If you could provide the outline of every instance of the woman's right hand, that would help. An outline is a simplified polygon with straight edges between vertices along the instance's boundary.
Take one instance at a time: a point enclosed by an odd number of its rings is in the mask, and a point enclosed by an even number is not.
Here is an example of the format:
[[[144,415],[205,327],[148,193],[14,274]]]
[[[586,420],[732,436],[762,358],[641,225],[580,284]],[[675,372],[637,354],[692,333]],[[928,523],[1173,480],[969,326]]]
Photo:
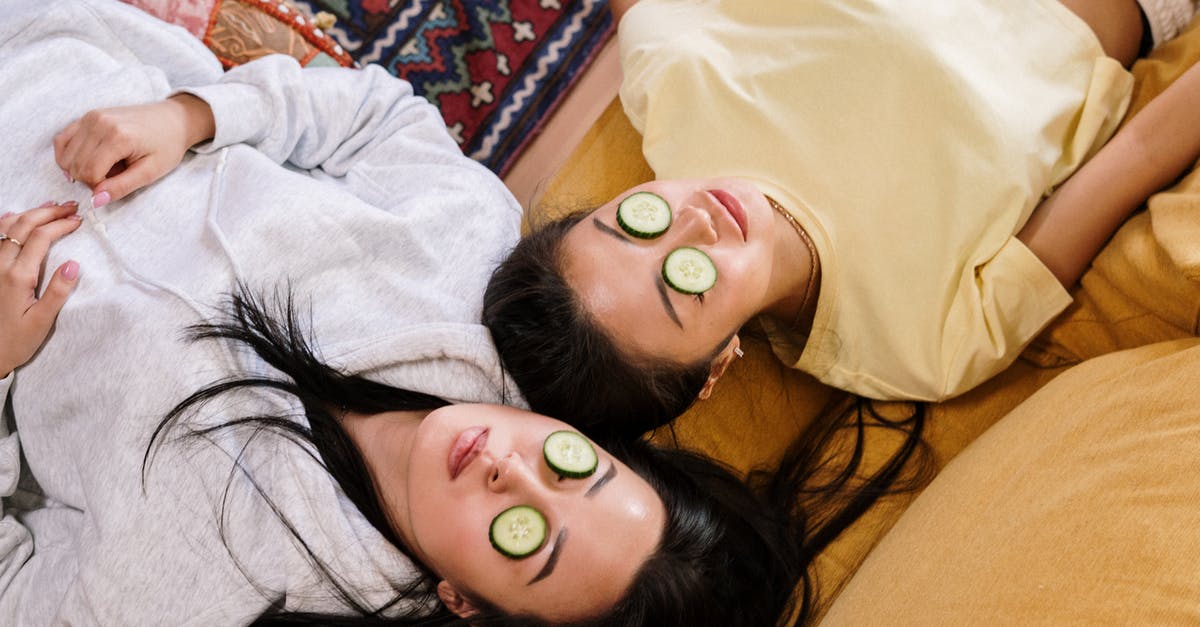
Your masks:
[[[36,294],[40,274],[51,244],[72,232],[80,225],[76,202],[61,204],[47,203],[40,207],[17,214],[7,213],[0,217],[0,341],[0,378],[7,376],[11,371],[29,361],[44,342],[64,304],[78,280],[79,264],[69,260],[57,268],[40,297]]]
[[[185,153],[192,146],[214,136],[215,126],[211,110],[206,102],[188,94],[180,94],[162,101],[150,104],[93,110],[70,124],[54,137],[55,160],[70,180],[83,182],[92,188],[94,206],[98,207],[124,197],[164,176],[180,164]]]

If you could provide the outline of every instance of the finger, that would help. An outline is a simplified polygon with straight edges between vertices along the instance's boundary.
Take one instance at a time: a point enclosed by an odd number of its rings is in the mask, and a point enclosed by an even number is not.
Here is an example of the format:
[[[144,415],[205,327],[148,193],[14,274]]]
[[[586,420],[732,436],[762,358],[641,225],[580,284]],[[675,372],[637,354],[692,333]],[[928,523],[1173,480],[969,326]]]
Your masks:
[[[98,168],[95,164],[103,159],[104,148],[109,142],[110,128],[101,126],[96,123],[84,125],[84,131],[79,133],[72,141],[71,152],[71,164],[67,169],[69,178],[73,181],[82,181],[92,186],[102,178],[107,169],[97,175],[93,172]]]
[[[57,147],[57,136],[56,139],[56,161],[71,182],[75,182],[72,173],[78,154],[88,134],[88,128],[82,119],[77,119],[67,128],[71,128],[71,134],[63,139],[61,152]]]
[[[41,297],[26,312],[26,321],[32,326],[34,331],[44,337],[49,331],[68,298],[78,282],[80,269],[78,262],[72,260],[64,263],[55,271]]]
[[[134,147],[132,141],[127,136],[120,133],[109,133],[102,141],[98,141],[79,154],[72,172],[76,179],[94,187],[103,182],[109,173],[121,162],[134,160],[140,156],[134,153]]]
[[[9,211],[0,215],[0,233],[6,233],[16,221],[20,214]],[[60,204],[54,201],[47,201],[37,206],[36,209],[41,209],[50,207]]]
[[[78,131],[80,124],[77,119],[69,124],[53,138],[53,142],[56,164],[66,172],[69,163],[66,159],[66,150],[72,139]]]
[[[93,110],[86,113],[74,123],[78,126],[65,147],[63,158],[64,163],[62,167],[67,171],[67,175],[70,180],[79,180],[80,168],[87,155],[91,154],[112,128],[108,115],[102,110]]]
[[[37,208],[28,210],[16,216],[16,220],[6,225],[6,230],[0,232],[8,237],[0,243],[0,258],[11,259],[15,258],[22,247],[36,228],[54,220],[65,218],[76,213],[79,204],[73,200],[61,204]]]
[[[81,216],[76,214],[59,219],[40,226],[34,230],[19,250],[14,267],[20,277],[24,277],[31,281],[36,283],[39,272],[52,244],[68,234],[76,230],[81,224]]]
[[[94,188],[93,206],[99,207],[113,200],[118,200],[152,183],[162,177],[170,168],[165,169],[159,166],[150,158],[143,158],[127,164],[126,170],[105,180]],[[108,198],[102,198],[101,194],[108,192]]]

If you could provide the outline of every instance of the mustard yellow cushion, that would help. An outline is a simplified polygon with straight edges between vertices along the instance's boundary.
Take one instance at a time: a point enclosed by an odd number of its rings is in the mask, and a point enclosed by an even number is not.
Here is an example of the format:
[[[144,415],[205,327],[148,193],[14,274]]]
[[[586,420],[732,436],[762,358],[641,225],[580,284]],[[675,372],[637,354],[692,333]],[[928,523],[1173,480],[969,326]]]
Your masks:
[[[843,625],[1155,625],[1200,623],[1200,384],[1200,340],[1193,338],[1122,351],[1087,361],[1056,378],[976,440],[940,473],[871,553],[824,618],[823,627]]]

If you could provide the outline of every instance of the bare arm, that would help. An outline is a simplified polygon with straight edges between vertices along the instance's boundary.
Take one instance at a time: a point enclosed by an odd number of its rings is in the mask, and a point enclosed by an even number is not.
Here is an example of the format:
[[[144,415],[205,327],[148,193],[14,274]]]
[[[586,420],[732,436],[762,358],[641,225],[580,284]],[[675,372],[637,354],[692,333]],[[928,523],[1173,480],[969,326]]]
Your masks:
[[[1122,127],[1117,134],[1071,177],[1036,208],[1030,219],[1017,235],[1052,272],[1064,286],[1070,287],[1076,282],[1109,238],[1131,213],[1141,206],[1150,195],[1172,182],[1200,157],[1200,124],[1195,114],[1200,108],[1200,65],[1194,65]]]

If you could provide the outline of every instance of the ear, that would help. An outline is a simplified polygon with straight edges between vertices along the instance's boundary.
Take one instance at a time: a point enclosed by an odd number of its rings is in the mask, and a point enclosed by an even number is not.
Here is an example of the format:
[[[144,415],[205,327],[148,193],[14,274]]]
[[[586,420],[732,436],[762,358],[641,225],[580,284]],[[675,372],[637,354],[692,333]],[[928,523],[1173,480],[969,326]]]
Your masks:
[[[476,615],[478,611],[469,600],[465,597],[451,584],[445,580],[441,580],[437,587],[437,592],[440,599],[445,606],[453,613],[459,617],[464,619]]]
[[[732,339],[713,362],[710,368],[710,374],[698,396],[699,400],[705,400],[709,398],[716,383],[736,357],[740,351],[740,336],[734,335]]]

